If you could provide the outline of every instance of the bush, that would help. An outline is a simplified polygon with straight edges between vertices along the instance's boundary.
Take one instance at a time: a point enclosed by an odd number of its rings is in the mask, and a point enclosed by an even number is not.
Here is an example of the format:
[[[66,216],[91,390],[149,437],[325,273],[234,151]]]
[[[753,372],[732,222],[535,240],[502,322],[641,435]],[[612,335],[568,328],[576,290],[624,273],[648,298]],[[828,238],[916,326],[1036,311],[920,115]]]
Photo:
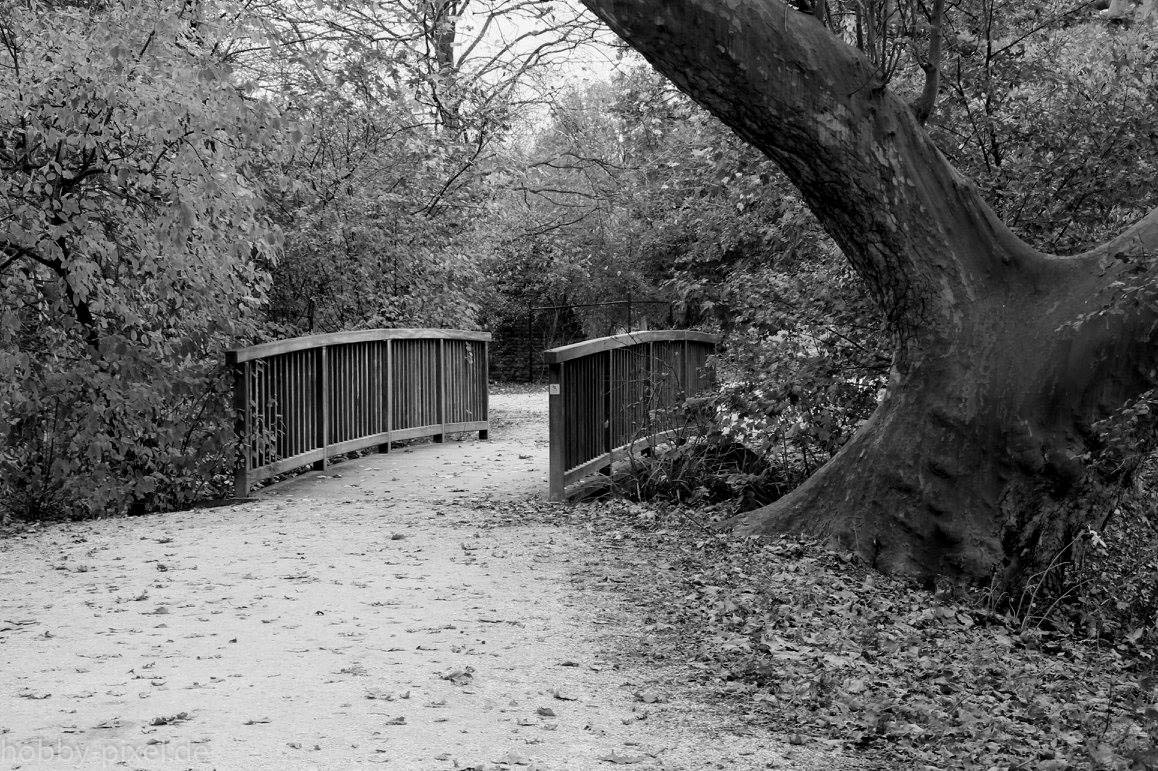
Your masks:
[[[198,23],[192,7],[130,2],[33,7],[6,2],[0,12],[0,37],[7,42],[5,60],[21,76],[0,81],[0,291],[0,506],[24,518],[75,517],[172,507],[216,492],[221,473],[227,473],[231,425],[218,360],[225,348],[254,334],[250,320],[268,282],[265,271],[279,238],[262,204],[266,184],[276,184],[282,123],[278,112],[233,83],[228,66],[212,55],[228,24]]]
[[[199,356],[169,362],[129,345],[113,360],[59,354],[33,356],[26,353],[0,353],[0,365],[9,376],[4,425],[0,427],[0,509],[20,519],[72,518],[171,509],[204,498],[221,496],[227,490],[234,449],[228,382],[219,363]]]
[[[701,505],[738,501],[741,511],[753,509],[776,500],[791,488],[779,471],[764,457],[741,444],[719,429],[715,413],[717,400],[710,398],[691,401],[685,410],[677,410],[665,418],[661,417],[661,430],[673,430],[673,438],[660,447],[640,453],[632,453],[614,479],[616,490],[626,498],[637,501],[660,500]]]

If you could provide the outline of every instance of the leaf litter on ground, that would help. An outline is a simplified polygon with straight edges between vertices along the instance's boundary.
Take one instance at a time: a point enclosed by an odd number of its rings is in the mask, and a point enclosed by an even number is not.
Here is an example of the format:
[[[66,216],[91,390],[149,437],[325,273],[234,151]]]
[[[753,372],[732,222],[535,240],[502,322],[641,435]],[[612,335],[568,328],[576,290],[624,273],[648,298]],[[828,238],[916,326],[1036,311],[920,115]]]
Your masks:
[[[724,532],[705,533],[708,515],[701,511],[611,500],[569,505],[545,505],[540,501],[500,503],[482,497],[454,503],[489,510],[487,521],[472,523],[481,529],[533,523],[578,525],[612,560],[590,560],[590,571],[573,579],[587,590],[612,592],[635,607],[642,620],[641,644],[628,652],[647,662],[691,662],[694,680],[736,711],[748,727],[793,744],[835,743],[869,763],[886,767],[1095,768],[1149,769],[1158,741],[1158,694],[1142,687],[1148,676],[1158,685],[1154,651],[1024,625],[969,598],[922,588],[878,574],[848,554],[834,552],[806,539],[787,537],[757,539]]]

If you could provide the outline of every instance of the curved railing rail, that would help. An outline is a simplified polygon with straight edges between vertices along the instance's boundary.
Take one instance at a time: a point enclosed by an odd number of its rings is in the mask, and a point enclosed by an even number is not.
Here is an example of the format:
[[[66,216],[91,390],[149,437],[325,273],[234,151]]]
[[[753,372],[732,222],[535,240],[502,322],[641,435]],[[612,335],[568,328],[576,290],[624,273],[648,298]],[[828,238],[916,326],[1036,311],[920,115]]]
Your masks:
[[[717,335],[687,330],[638,331],[546,350],[543,355],[550,372],[550,499],[563,500],[567,487],[597,472],[608,470],[616,460],[671,435],[673,428],[657,425],[656,416],[712,384],[712,374],[705,364],[720,340]]]
[[[253,483],[308,464],[323,470],[332,456],[374,446],[387,453],[392,441],[431,436],[440,443],[447,433],[477,431],[482,440],[488,435],[488,333],[439,329],[373,329],[301,337],[227,351],[225,360],[233,372],[236,432],[239,439],[239,453],[235,475],[236,496],[245,497]]]

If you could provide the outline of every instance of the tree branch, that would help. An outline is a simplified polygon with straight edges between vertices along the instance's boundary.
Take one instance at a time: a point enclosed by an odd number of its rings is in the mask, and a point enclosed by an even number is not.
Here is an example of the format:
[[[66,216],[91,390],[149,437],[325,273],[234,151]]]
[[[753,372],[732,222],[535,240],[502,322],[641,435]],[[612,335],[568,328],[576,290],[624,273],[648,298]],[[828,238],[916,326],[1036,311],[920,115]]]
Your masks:
[[[919,63],[925,75],[923,91],[913,106],[913,113],[918,123],[924,125],[932,114],[939,91],[943,41],[943,26],[945,7],[945,0],[935,0],[931,22],[930,41],[927,59]]]
[[[583,0],[586,5],[684,91],[778,163],[867,284],[895,329],[905,327],[920,335],[953,327],[959,304],[972,302],[983,286],[1005,281],[1011,272],[1042,257],[1013,235],[982,200],[973,185],[952,168],[916,121],[909,106],[883,86],[877,69],[860,53],[840,40],[810,16],[764,0],[671,0],[662,3],[639,0]]]

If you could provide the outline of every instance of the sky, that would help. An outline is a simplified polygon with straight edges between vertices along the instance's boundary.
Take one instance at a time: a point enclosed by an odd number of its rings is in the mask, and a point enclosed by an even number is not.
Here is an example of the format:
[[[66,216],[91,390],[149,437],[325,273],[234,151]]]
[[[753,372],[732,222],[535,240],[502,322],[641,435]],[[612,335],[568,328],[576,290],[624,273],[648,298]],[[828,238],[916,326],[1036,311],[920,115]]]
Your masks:
[[[475,0],[468,8],[467,16],[460,21],[463,43],[459,48],[460,52],[473,41],[493,10],[527,6],[542,11],[550,10],[550,15],[537,16],[533,13],[508,13],[492,22],[482,43],[472,52],[472,56],[485,55],[509,44],[516,46],[513,50],[525,53],[549,38],[552,24],[565,20],[581,18],[598,27],[597,41],[565,54],[556,59],[560,73],[567,78],[584,81],[605,80],[614,72],[620,61],[620,49],[614,45],[619,40],[576,0],[538,0],[529,3],[524,0]]]

